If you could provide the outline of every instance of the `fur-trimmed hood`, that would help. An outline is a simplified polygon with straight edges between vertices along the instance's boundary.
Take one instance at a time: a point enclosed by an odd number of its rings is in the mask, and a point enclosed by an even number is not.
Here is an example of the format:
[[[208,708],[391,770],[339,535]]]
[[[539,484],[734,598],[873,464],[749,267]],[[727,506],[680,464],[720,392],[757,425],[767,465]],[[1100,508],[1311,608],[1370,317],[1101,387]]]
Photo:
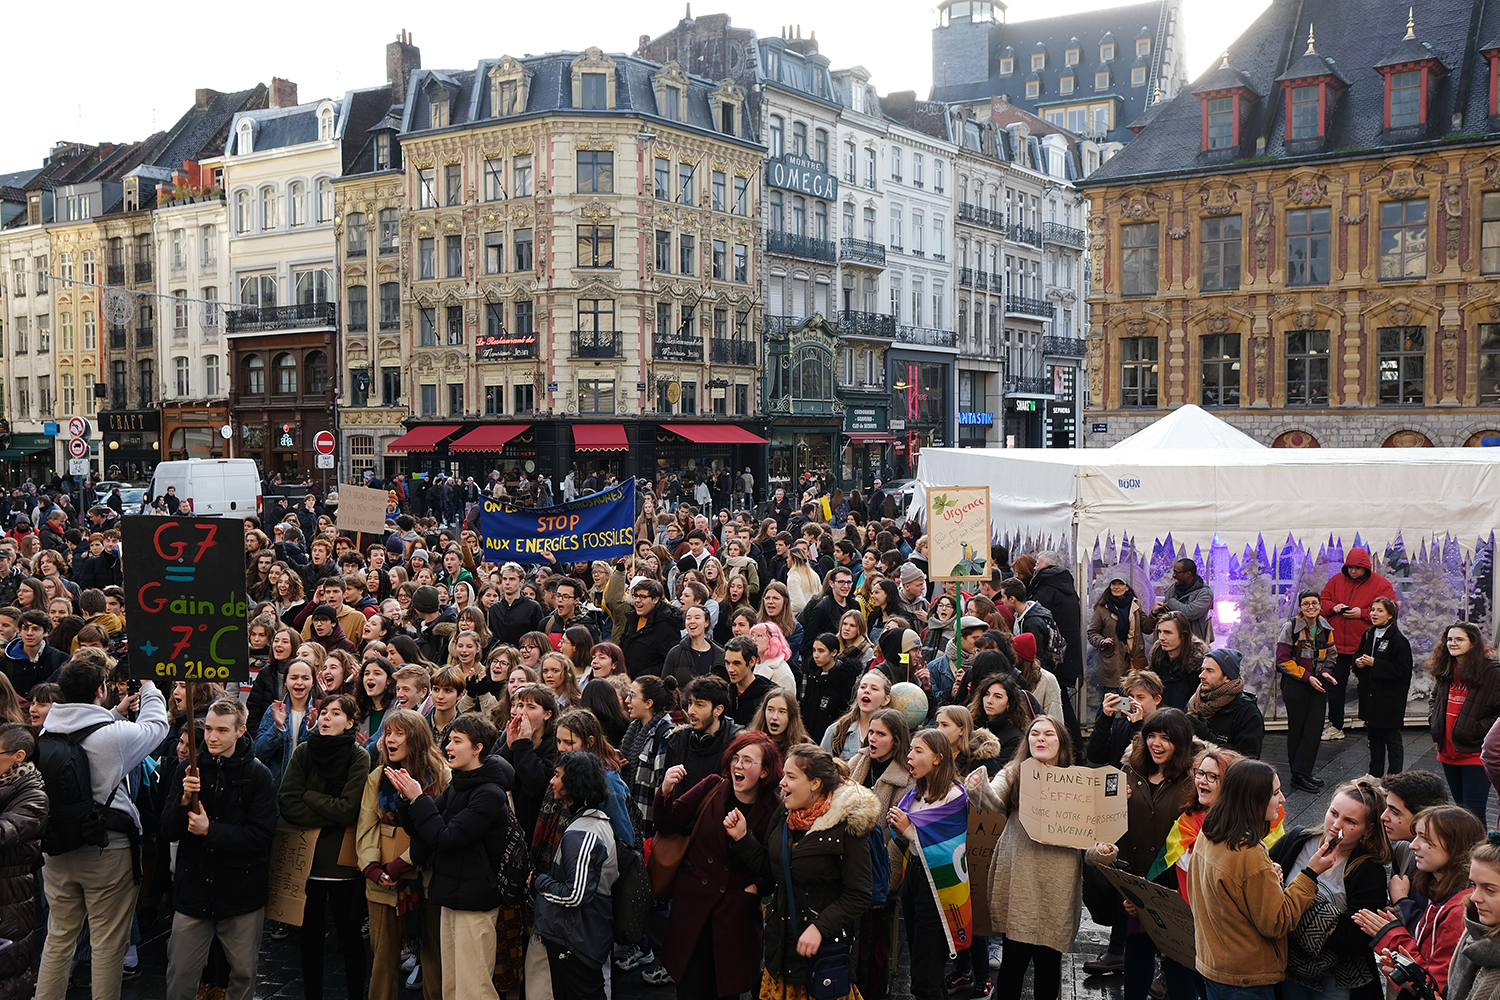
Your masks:
[[[995,758],[1000,754],[1002,747],[1000,740],[987,728],[980,727],[974,730],[969,750],[968,757],[971,763]]]
[[[841,822],[847,822],[848,831],[858,836],[865,836],[878,824],[880,817],[880,804],[874,793],[860,785],[845,780],[834,792],[828,811],[814,821],[810,833],[829,829]]]

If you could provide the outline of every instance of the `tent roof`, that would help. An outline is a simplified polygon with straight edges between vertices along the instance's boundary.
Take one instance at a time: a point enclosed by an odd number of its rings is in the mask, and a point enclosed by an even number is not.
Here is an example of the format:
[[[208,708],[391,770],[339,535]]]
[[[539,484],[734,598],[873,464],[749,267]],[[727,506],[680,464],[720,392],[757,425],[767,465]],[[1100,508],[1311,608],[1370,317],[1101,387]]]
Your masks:
[[[1195,404],[1187,404],[1180,407],[1138,432],[1115,444],[1110,450],[1114,452],[1134,452],[1156,449],[1227,449],[1265,451],[1267,447]]]

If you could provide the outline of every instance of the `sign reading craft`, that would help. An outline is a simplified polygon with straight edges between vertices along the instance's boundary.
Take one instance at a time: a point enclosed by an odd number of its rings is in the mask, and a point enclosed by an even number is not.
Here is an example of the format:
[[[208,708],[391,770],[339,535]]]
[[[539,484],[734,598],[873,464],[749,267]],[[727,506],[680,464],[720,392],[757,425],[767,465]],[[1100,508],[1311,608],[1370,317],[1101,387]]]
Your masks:
[[[827,200],[836,200],[838,196],[838,180],[836,176],[828,172],[826,164],[802,155],[788,153],[770,160],[767,164],[767,181],[770,186],[800,193]]]
[[[540,563],[545,561],[544,553],[552,553],[558,562],[605,560],[633,552],[635,540],[635,479],[631,478],[615,488],[591,494],[569,503],[543,508],[523,507],[504,501],[485,497],[480,517],[480,530],[486,562]]]
[[[121,519],[122,550],[128,557],[124,562],[124,586],[130,623],[128,665],[130,678],[169,681],[225,682],[250,680],[246,618],[247,610],[242,549],[237,520],[136,515]]]

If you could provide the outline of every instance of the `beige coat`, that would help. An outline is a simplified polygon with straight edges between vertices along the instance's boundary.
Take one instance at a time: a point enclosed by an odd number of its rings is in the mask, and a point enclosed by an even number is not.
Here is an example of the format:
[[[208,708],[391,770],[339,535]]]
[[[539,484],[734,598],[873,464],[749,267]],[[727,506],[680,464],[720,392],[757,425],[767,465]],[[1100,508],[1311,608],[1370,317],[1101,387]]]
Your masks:
[[[381,863],[381,850],[382,832],[378,817],[378,787],[384,768],[378,767],[370,775],[364,790],[359,817],[356,828],[356,849],[361,872],[371,863]],[[397,903],[397,889],[380,887],[368,878],[363,878],[368,901],[394,907]],[[439,792],[447,786],[451,775],[448,767],[444,766],[434,792]],[[401,854],[401,859],[411,864],[409,841],[406,848]],[[423,886],[430,882],[431,872],[423,870]]]
[[[990,913],[995,936],[1050,948],[1063,953],[1070,951],[1082,917],[1082,850],[1041,844],[1029,837],[1020,821],[1007,822],[990,862]],[[1006,803],[1013,769],[1005,767],[990,782],[978,782],[978,787],[969,791],[970,802],[981,809],[1009,814]]]
[[[893,761],[876,781],[872,789],[880,804],[880,817],[878,825],[884,834],[891,864],[889,883],[890,898],[894,898],[900,887],[903,876],[904,857],[888,826],[887,815],[890,809],[898,803],[912,785],[913,780],[904,764]],[[869,749],[862,749],[849,761],[851,781],[863,786],[870,769]]]

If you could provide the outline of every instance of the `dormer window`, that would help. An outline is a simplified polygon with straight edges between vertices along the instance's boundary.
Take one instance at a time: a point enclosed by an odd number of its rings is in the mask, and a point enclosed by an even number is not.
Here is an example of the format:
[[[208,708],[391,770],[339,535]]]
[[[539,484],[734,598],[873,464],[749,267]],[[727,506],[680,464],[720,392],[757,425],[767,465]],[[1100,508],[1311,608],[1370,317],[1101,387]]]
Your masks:
[[[1134,86],[1144,86],[1146,82],[1146,78],[1147,72],[1146,67],[1141,66],[1137,67],[1133,67],[1131,73],[1131,84]]]
[[[1320,88],[1316,86],[1294,87],[1291,92],[1292,113],[1291,118],[1291,136],[1294,139],[1315,138],[1320,132]]]
[[[238,126],[238,137],[237,152],[242,155],[253,152],[253,140],[254,128],[252,120],[247,118],[241,120]]]
[[[1026,82],[1026,97],[1029,99],[1036,99],[1039,97],[1040,87],[1040,82],[1034,80]]]
[[[1112,61],[1115,57],[1115,43],[1105,43],[1100,45],[1100,62],[1106,62]]]
[[[1003,57],[1000,61],[1000,75],[1012,75],[1014,72],[1014,59],[1010,57]]]
[[[1045,69],[1046,63],[1046,57],[1045,53],[1036,53],[1031,56],[1031,70],[1038,71]]]
[[[1151,38],[1141,38],[1136,41],[1136,56],[1145,56],[1150,54],[1151,46]]]
[[[1419,129],[1427,124],[1427,105],[1436,77],[1447,71],[1431,46],[1416,37],[1413,17],[1409,13],[1406,34],[1373,68],[1385,78],[1384,101],[1384,129]]]
[[[573,107],[588,110],[607,110],[615,107],[615,62],[596,47],[591,47],[571,62]]]
[[[601,73],[584,73],[582,77],[582,97],[581,106],[585,109],[598,110],[607,108],[606,85],[606,76]]]
[[[1422,105],[1421,98],[1423,75],[1420,70],[1394,74],[1389,77],[1389,127],[1396,128],[1419,125],[1422,120]]]
[[[686,120],[686,97],[688,93],[688,78],[676,61],[668,61],[656,75],[653,82],[659,110],[662,117],[670,121],[679,122]]]
[[[1201,103],[1201,151],[1208,152],[1223,151],[1214,161],[1233,155],[1241,145],[1240,125],[1246,105],[1259,99],[1259,95],[1252,89],[1246,76],[1229,64],[1229,52],[1225,51],[1220,66],[1203,75],[1202,82],[1192,91]]]
[[[1286,95],[1286,141],[1300,143],[1298,151],[1306,151],[1307,143],[1316,144],[1324,137],[1330,109],[1336,96],[1348,85],[1332,63],[1316,52],[1314,35],[1310,25],[1306,50],[1277,81]]]
[[[334,137],[334,112],[332,106],[323,106],[318,113],[319,141],[331,141]]]
[[[389,169],[391,165],[391,138],[389,133],[385,132],[376,133],[374,147],[374,166],[376,170],[382,170]]]
[[[491,113],[492,117],[504,117],[524,113],[527,103],[528,75],[523,65],[508,55],[489,69]]]
[[[1075,83],[1075,78],[1072,74],[1068,74],[1060,79],[1060,94],[1067,95],[1074,93]]]
[[[1077,65],[1080,61],[1080,49],[1076,47],[1072,47],[1065,51],[1065,66],[1072,66]]]
[[[1110,73],[1107,71],[1096,72],[1094,85],[1096,90],[1105,90],[1109,88],[1110,82]]]
[[[1207,149],[1227,148],[1236,144],[1234,106],[1235,102],[1233,97],[1214,98],[1207,102]]]

